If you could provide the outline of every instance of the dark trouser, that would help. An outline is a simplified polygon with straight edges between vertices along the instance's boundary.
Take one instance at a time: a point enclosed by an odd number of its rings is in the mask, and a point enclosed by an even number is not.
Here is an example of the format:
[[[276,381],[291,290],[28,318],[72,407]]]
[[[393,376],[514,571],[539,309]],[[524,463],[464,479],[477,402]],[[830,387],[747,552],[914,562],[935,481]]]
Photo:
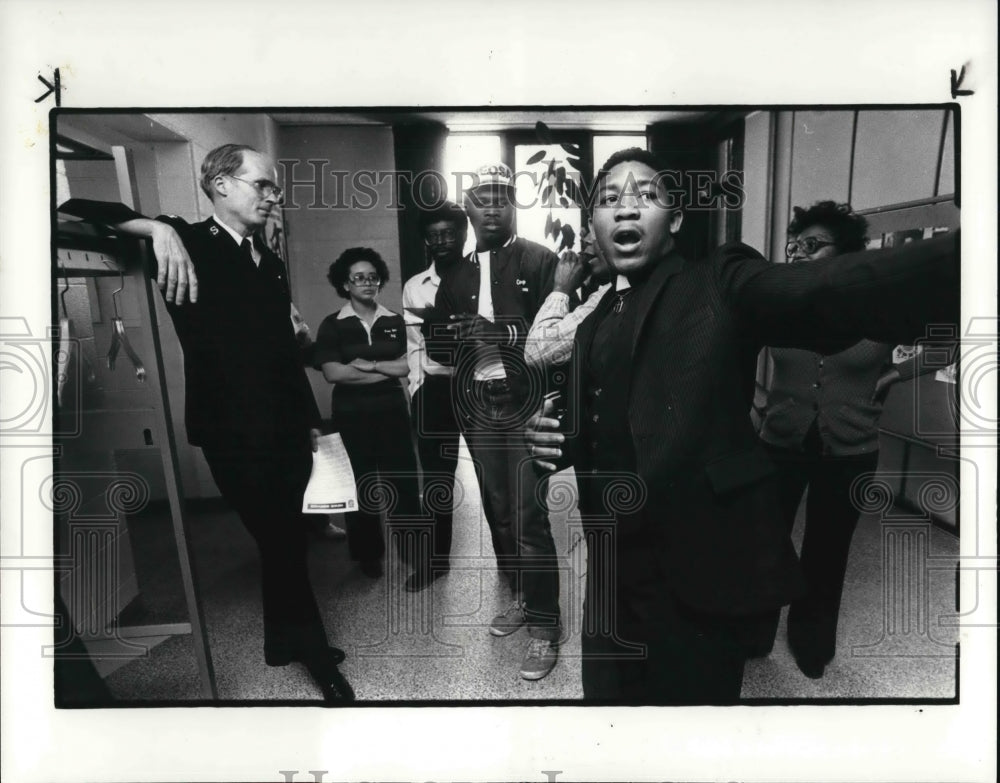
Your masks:
[[[452,539],[455,474],[458,460],[459,430],[452,398],[451,376],[426,375],[423,382],[414,394],[412,401],[413,422],[423,481],[423,515],[433,520],[430,545],[427,549],[431,555],[435,566],[443,568],[448,567]],[[432,563],[422,562],[417,567],[428,568]]]
[[[233,506],[256,543],[260,554],[266,656],[278,659],[326,646],[327,640],[308,576],[306,520],[301,512],[303,494],[311,472],[312,456],[307,434],[299,441],[271,448],[245,449],[204,447],[203,452],[222,497]]]
[[[851,542],[860,514],[851,497],[851,487],[861,475],[876,472],[879,452],[840,457],[824,456],[815,450],[799,453],[768,446],[768,453],[779,468],[780,512],[791,530],[803,493],[808,485],[804,536],[800,556],[806,587],[806,595],[791,604],[788,617],[788,637],[790,646],[796,655],[811,662],[825,664],[834,658],[840,605]]]
[[[460,422],[477,471],[484,512],[490,529],[498,566],[514,594],[523,597],[530,636],[556,641],[561,635],[559,599],[559,564],[548,518],[547,499],[547,476],[540,476],[533,465],[523,435],[526,416],[506,381],[467,382],[462,402]]]
[[[350,459],[357,487],[359,510],[344,515],[351,559],[362,561],[377,560],[383,556],[385,548],[380,515],[385,512],[387,521],[397,529],[401,557],[409,563],[413,553],[404,545],[408,538],[405,529],[419,517],[417,467],[411,439],[409,418],[405,399],[400,388],[399,394],[387,399],[387,405],[375,410],[338,411],[336,397],[334,401],[334,424],[341,436]]]
[[[707,614],[679,605],[658,561],[658,552],[646,541],[608,547],[588,531],[588,568],[582,639],[582,678],[585,699],[627,704],[680,705],[734,704],[739,700],[745,660],[743,640],[748,623],[756,619]]]

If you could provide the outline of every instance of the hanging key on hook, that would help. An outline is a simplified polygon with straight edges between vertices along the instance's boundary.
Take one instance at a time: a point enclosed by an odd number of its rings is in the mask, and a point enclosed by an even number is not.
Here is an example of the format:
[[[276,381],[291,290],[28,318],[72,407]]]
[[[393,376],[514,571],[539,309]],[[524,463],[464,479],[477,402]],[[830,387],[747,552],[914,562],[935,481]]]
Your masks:
[[[112,293],[112,299],[114,314],[112,322],[111,345],[107,357],[109,369],[114,370],[117,357],[119,350],[123,349],[134,367],[137,380],[141,383],[145,381],[146,371],[140,358],[130,344],[123,320],[120,316],[118,306],[118,296],[124,288],[124,274],[120,272],[120,287]]]

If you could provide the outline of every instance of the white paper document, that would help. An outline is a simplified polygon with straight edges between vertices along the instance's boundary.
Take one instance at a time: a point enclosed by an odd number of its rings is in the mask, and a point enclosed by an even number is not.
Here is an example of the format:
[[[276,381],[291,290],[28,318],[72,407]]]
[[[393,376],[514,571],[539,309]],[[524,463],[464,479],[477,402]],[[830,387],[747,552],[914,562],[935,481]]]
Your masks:
[[[318,450],[313,453],[313,464],[310,479],[303,498],[303,513],[326,513],[357,510],[357,496],[355,480],[350,460],[339,433],[319,437]]]

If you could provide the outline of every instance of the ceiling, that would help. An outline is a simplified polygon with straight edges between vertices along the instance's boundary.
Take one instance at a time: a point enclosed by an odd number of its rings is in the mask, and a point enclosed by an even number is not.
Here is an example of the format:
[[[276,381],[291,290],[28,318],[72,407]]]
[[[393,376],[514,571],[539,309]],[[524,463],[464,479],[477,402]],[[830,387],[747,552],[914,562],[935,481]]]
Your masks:
[[[600,132],[643,132],[651,123],[709,125],[735,113],[731,111],[691,110],[649,107],[640,108],[622,107],[615,108],[555,109],[550,107],[486,108],[417,108],[370,108],[294,111],[275,111],[267,113],[278,126],[386,126],[399,123],[436,122],[445,125],[452,132],[494,132],[504,130],[533,129],[539,120],[554,130],[567,129]],[[183,142],[185,138],[158,121],[155,114],[124,112],[65,113],[59,116],[57,132],[106,153],[111,145],[144,142]]]
[[[386,125],[404,121],[429,121],[442,123],[452,131],[465,132],[490,131],[534,128],[537,121],[541,121],[553,129],[586,129],[594,131],[642,131],[653,122],[682,123],[702,123],[720,112],[650,108],[611,108],[607,109],[563,110],[542,107],[537,109],[527,108],[369,109],[297,112],[271,112],[270,116],[278,125]]]

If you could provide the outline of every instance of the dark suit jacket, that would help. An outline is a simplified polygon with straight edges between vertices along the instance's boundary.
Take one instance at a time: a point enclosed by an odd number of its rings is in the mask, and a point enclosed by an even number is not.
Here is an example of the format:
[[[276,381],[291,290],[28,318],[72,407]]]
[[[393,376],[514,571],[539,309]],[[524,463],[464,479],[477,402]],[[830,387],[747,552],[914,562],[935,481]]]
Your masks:
[[[193,262],[198,279],[198,302],[167,306],[183,349],[186,387],[186,429],[190,444],[207,447],[268,449],[299,441],[308,443],[308,429],[320,426],[320,417],[290,320],[290,296],[284,263],[260,242],[256,244],[262,258],[258,267],[245,256],[231,236],[211,219],[192,225],[177,217],[161,216],[157,219],[176,228]],[[59,211],[111,226],[142,216],[122,205],[73,199],[60,206]]]
[[[683,604],[705,611],[747,613],[774,608],[788,601],[798,586],[797,566],[784,521],[779,517],[772,465],[759,444],[749,416],[757,355],[763,345],[790,345],[827,353],[843,349],[863,337],[889,342],[910,342],[924,333],[926,323],[957,322],[959,269],[956,236],[909,244],[900,249],[856,253],[807,264],[771,264],[748,246],[731,243],[703,262],[688,262],[674,252],[658,262],[633,304],[640,309],[631,342],[631,376],[606,382],[627,384],[628,420],[638,475],[648,491],[641,533],[658,552],[671,589]],[[579,413],[579,399],[571,400],[569,438],[564,452],[585,480],[590,468],[588,421]],[[581,378],[580,363],[587,359],[601,307],[578,328],[573,356],[575,378]],[[603,509],[586,507],[589,495],[581,492],[581,512],[585,515],[608,513]]]

